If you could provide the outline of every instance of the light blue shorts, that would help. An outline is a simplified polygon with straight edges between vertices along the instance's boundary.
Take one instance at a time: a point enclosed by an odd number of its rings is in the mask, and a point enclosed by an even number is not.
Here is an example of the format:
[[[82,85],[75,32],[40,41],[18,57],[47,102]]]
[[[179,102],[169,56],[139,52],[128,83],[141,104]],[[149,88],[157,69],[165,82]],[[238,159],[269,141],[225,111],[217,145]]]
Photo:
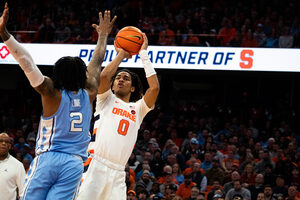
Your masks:
[[[79,186],[83,171],[83,163],[80,157],[75,156],[71,154],[64,153],[58,152],[45,152],[34,158],[32,162],[29,170],[26,176],[24,187],[24,194],[21,194],[20,200],[70,200],[75,199],[78,187]]]

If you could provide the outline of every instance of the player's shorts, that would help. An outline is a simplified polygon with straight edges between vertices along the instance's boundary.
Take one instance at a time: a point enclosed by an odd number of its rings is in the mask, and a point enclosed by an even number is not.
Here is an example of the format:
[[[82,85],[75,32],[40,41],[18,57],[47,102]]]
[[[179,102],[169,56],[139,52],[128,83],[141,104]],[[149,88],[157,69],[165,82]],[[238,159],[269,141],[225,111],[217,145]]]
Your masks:
[[[125,175],[124,166],[119,165],[111,162],[96,155],[95,154],[86,173],[85,177],[81,186],[80,187],[78,196],[77,200],[126,200],[126,192]]]
[[[35,157],[31,164],[30,168],[27,174],[25,179],[24,192],[21,196],[20,200],[70,200],[75,199],[76,193],[79,187],[80,182],[83,170],[83,163],[81,158],[77,156],[70,154],[58,152],[46,152]]]

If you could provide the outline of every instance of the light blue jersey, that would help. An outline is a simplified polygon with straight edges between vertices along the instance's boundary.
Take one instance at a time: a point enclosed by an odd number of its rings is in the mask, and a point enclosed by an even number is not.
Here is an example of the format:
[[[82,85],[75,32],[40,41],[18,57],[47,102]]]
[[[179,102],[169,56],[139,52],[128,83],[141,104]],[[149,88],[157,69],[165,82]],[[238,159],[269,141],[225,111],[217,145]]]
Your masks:
[[[89,131],[91,116],[91,110],[89,96],[86,90],[79,90],[77,94],[62,89],[62,95],[60,105],[56,113],[48,118],[41,117],[37,139],[36,150],[37,157],[35,157],[25,178],[24,191],[19,200],[40,200],[44,199],[51,200],[73,200],[76,196],[76,191],[79,185],[83,171],[83,164],[82,160],[87,160],[87,149],[90,138]]]
[[[87,158],[87,148],[90,140],[90,136],[89,132],[91,116],[92,116],[91,111],[89,96],[86,90],[79,90],[77,95],[70,91],[62,90],[62,94],[61,101],[59,108],[55,114],[49,117],[45,117],[41,116],[38,133],[36,145],[36,154],[38,155],[44,152],[50,151],[67,153],[79,156],[84,160],[88,159]]]

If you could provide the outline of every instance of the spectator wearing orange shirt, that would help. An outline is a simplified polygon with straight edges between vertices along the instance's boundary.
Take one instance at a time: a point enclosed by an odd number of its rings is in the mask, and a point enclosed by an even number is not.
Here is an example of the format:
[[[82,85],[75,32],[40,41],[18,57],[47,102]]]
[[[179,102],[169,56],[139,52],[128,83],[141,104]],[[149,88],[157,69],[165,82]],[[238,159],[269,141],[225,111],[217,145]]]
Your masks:
[[[254,168],[252,164],[247,164],[245,168],[243,173],[241,175],[241,179],[240,179],[243,184],[243,186],[248,187],[254,184],[255,182],[256,173],[254,172]]]
[[[244,47],[257,47],[258,45],[257,40],[253,37],[253,33],[251,29],[248,29],[246,37],[243,39],[242,44],[241,46]]]
[[[222,21],[222,25],[223,27],[221,28],[217,37],[219,39],[222,46],[228,46],[230,41],[233,39],[236,33],[236,29],[233,27],[232,26],[232,21],[229,19],[225,17]]]
[[[156,181],[160,184],[161,184],[165,183],[166,179],[166,176],[170,174],[172,175],[172,180],[171,178],[172,182],[173,182],[177,184],[177,181],[174,176],[176,175],[172,174],[172,167],[170,165],[166,165],[163,169],[163,176],[158,178],[158,181]]]
[[[199,39],[194,33],[192,29],[189,29],[188,32],[187,36],[183,41],[183,45],[191,46],[195,46],[199,45]]]
[[[279,161],[281,160],[282,161],[286,160],[285,155],[284,157],[284,153],[282,149],[278,149],[275,157],[272,158],[272,160],[275,164]]]
[[[232,166],[235,164],[239,166],[239,160],[235,159],[234,158],[234,153],[232,151],[228,151],[228,157],[223,159],[221,163],[222,168],[228,173],[232,171]]]
[[[184,176],[184,183],[181,184],[178,189],[176,193],[176,195],[180,196],[183,199],[189,198],[191,195],[191,191],[192,187],[196,185],[196,183],[192,182],[192,174],[187,174],[185,175]]]

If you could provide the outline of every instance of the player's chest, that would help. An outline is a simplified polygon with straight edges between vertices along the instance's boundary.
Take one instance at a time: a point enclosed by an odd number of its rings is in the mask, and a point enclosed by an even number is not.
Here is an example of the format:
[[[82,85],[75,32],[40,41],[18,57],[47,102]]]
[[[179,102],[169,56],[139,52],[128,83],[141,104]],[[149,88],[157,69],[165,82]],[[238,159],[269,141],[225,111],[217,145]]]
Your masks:
[[[14,176],[14,170],[17,170],[12,166],[10,166],[6,164],[1,164],[0,162],[0,175],[1,179],[5,180],[9,180],[13,178]]]
[[[132,122],[136,122],[137,118],[137,111],[135,106],[133,105],[126,105],[128,104],[123,105],[123,104],[116,101],[112,104],[112,105],[108,111],[112,117],[113,118],[123,118],[128,120]]]

